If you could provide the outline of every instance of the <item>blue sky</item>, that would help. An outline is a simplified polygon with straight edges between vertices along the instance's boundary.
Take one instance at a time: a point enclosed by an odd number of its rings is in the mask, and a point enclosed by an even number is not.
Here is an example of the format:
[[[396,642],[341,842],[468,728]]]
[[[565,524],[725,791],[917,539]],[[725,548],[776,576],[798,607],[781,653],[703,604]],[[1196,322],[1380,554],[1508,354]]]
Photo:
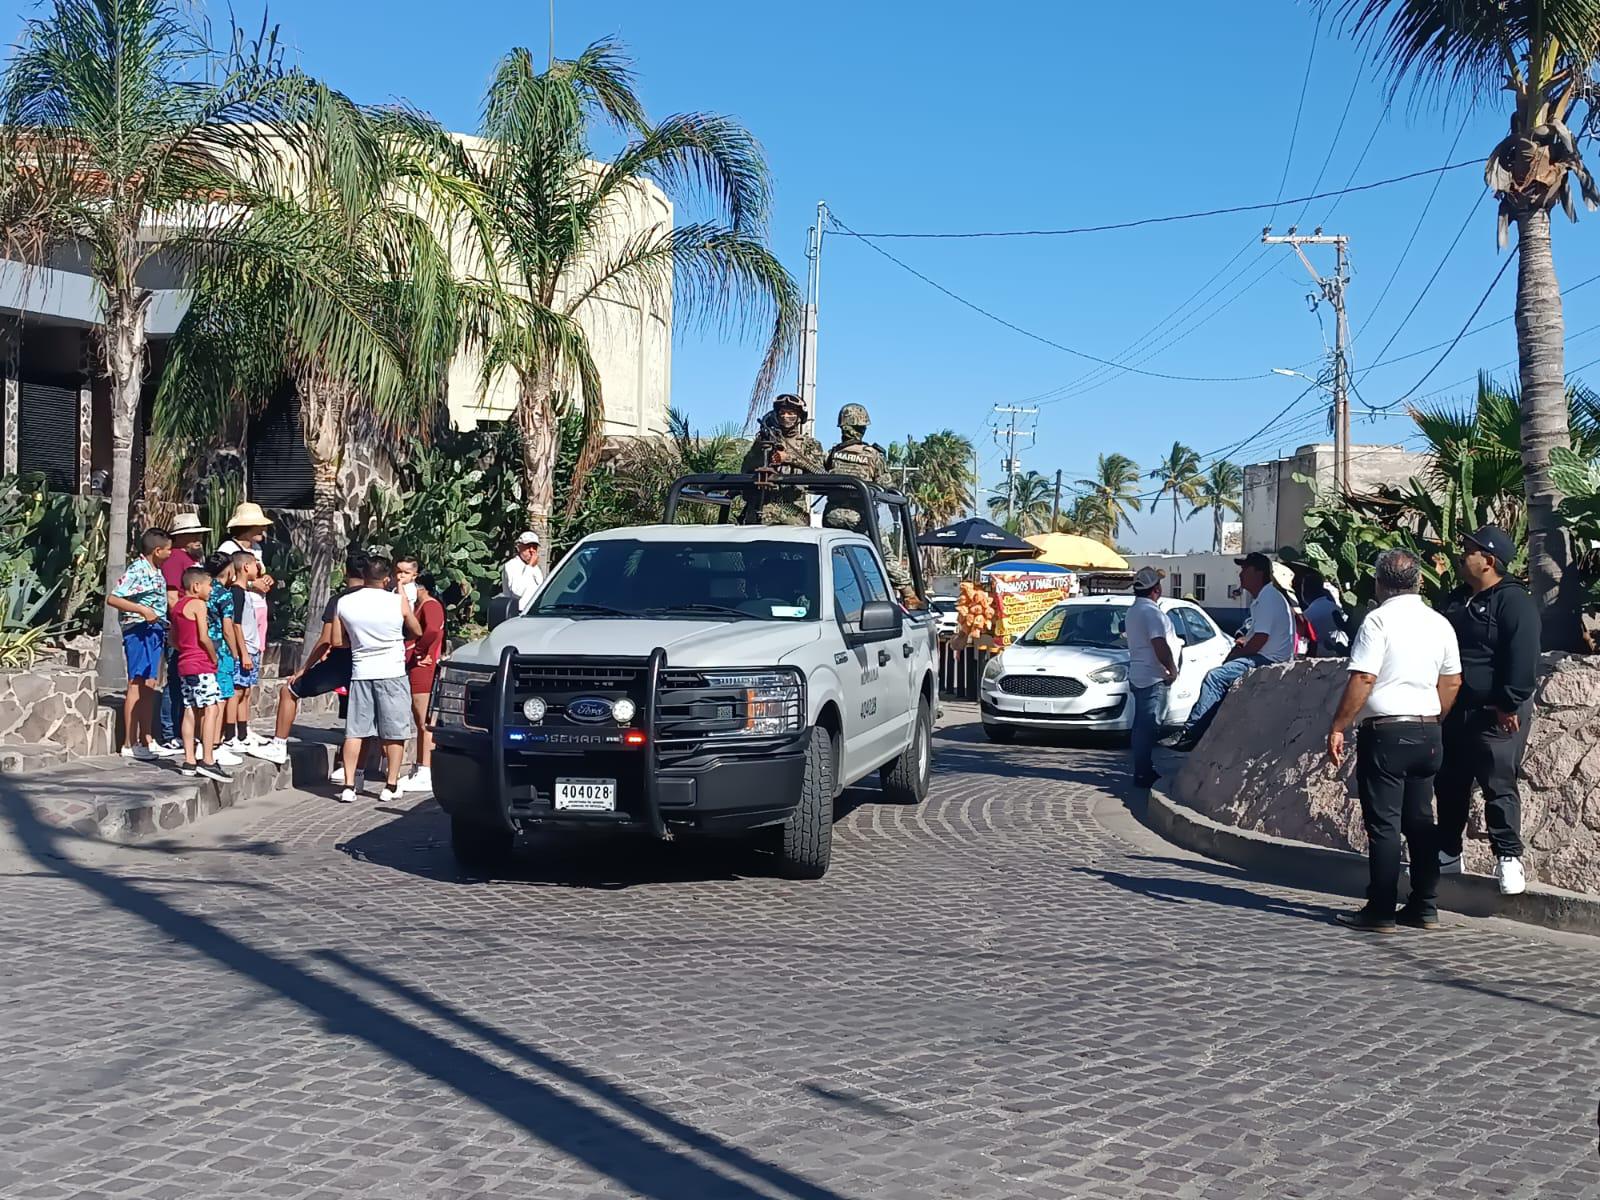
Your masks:
[[[556,0],[556,52],[568,55],[596,37],[620,37],[636,59],[642,94],[653,114],[705,108],[739,117],[766,145],[777,189],[773,247],[803,277],[805,232],[820,198],[856,231],[965,231],[1079,226],[1276,200],[1486,156],[1505,125],[1499,108],[1445,112],[1387,98],[1357,47],[1328,27],[1317,37],[1303,113],[1289,149],[1316,21],[1309,6],[1276,0],[1164,1],[1142,7],[1144,27],[1130,37],[1116,5],[813,2],[800,7],[717,0],[678,6],[632,0]],[[1075,480],[1101,452],[1120,451],[1149,467],[1177,439],[1205,453],[1244,439],[1302,392],[1304,382],[1276,376],[1236,383],[1186,382],[1106,370],[980,317],[858,243],[835,236],[825,246],[818,397],[825,421],[844,402],[867,404],[879,442],[950,426],[979,443],[986,487],[998,477],[991,406],[1042,397],[1022,465]],[[1278,365],[1314,372],[1332,333],[1331,311],[1308,311],[1309,277],[1288,248],[1257,244],[1269,213],[1249,213],[1117,232],[1058,238],[881,242],[890,253],[977,305],[1064,346],[1174,376],[1256,376]],[[1357,376],[1362,398],[1378,406],[1407,393],[1439,355],[1416,351],[1457,334],[1503,261],[1478,169],[1445,174],[1409,253],[1401,259],[1437,176],[1363,193],[1272,213],[1279,231],[1294,221],[1350,235],[1354,273],[1349,294],[1356,371],[1387,357],[1413,356]],[[363,100],[407,99],[459,130],[475,127],[482,87],[497,56],[516,43],[545,51],[547,11],[540,0],[468,0],[446,7],[413,0],[278,0],[269,10],[308,68]],[[743,418],[759,347],[681,333],[674,344],[673,400],[702,428]],[[1419,391],[1463,398],[1478,367],[1501,368],[1516,354],[1509,320],[1462,341]],[[1558,217],[1555,256],[1563,287],[1600,272],[1600,213],[1573,225]],[[1252,462],[1326,436],[1319,404],[1308,396],[1282,425],[1235,456]],[[1413,431],[1405,417],[1368,420],[1357,402],[1356,442],[1400,441]],[[1600,285],[1568,298],[1568,335],[1600,322]],[[1123,539],[1138,549],[1165,548],[1171,518],[1162,510]],[[1511,316],[1514,269],[1485,304],[1476,325]],[[1194,304],[1145,350],[1124,353],[1199,288]],[[1568,369],[1600,357],[1599,330],[1571,342]],[[1179,549],[1210,544],[1205,515],[1180,530]],[[1440,274],[1402,329],[1399,325],[1437,268]],[[5,4],[11,30],[29,5]]]

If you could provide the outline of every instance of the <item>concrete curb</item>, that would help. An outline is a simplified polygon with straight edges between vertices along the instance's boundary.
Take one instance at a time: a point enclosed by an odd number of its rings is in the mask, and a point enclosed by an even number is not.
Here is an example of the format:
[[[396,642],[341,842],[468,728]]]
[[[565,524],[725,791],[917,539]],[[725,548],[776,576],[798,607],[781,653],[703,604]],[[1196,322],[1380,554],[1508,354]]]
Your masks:
[[[1244,868],[1279,883],[1357,897],[1364,897],[1368,879],[1366,858],[1362,855],[1277,837],[1218,823],[1158,791],[1150,792],[1145,818],[1150,826],[1173,843],[1210,858]],[[1442,876],[1439,894],[1441,910],[1473,916],[1498,917],[1554,930],[1600,936],[1600,898],[1533,883],[1522,896],[1502,897],[1494,880],[1484,875]],[[1408,880],[1402,875],[1402,892]]]

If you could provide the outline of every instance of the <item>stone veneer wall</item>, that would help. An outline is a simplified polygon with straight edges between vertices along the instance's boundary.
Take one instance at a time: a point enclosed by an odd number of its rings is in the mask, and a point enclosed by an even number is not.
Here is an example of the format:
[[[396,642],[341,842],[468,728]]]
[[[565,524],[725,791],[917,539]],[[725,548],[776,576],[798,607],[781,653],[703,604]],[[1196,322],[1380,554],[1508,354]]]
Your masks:
[[[1367,851],[1354,779],[1354,753],[1335,774],[1325,759],[1326,730],[1345,681],[1346,660],[1313,660],[1289,666],[1263,668],[1248,673],[1229,696],[1209,731],[1173,782],[1177,799],[1220,823],[1333,848]],[[1522,829],[1529,877],[1570,890],[1600,894],[1600,658],[1550,653],[1541,662],[1536,714],[1522,770]],[[1475,801],[1466,846],[1466,868],[1488,874],[1494,867],[1483,826],[1481,801]]]
[[[60,746],[67,758],[115,753],[116,747],[115,720],[108,720],[99,702],[94,669],[69,665],[61,660],[44,661],[27,670],[0,672],[0,745]]]

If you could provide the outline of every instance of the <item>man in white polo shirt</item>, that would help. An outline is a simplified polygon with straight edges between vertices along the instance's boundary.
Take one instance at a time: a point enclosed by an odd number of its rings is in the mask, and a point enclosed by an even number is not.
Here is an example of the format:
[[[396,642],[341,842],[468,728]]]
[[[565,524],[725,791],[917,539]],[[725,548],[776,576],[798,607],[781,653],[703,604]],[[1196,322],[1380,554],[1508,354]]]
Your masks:
[[[1411,861],[1411,887],[1407,905],[1398,913],[1398,923],[1421,929],[1437,929],[1438,833],[1433,810],[1433,782],[1443,758],[1440,718],[1450,710],[1462,683],[1457,635],[1449,620],[1426,606],[1418,593],[1421,571],[1417,558],[1408,551],[1393,548],[1377,558],[1375,580],[1379,606],[1362,621],[1349,656],[1347,684],[1328,733],[1328,755],[1336,767],[1342,759],[1348,726],[1359,718],[1356,776],[1369,848],[1370,880],[1365,906],[1338,919],[1355,929],[1394,933],[1402,832]]]
[[[516,540],[515,555],[501,566],[502,595],[515,598],[516,604],[515,616],[525,614],[544,582],[544,571],[540,565],[541,539],[536,531],[524,531]]]
[[[1207,673],[1183,731],[1171,745],[1181,751],[1192,751],[1207,730],[1219,706],[1237,680],[1256,667],[1294,661],[1296,634],[1294,618],[1288,600],[1273,583],[1273,562],[1266,554],[1254,552],[1234,561],[1240,568],[1240,586],[1252,597],[1248,635],[1232,649],[1224,662]]]

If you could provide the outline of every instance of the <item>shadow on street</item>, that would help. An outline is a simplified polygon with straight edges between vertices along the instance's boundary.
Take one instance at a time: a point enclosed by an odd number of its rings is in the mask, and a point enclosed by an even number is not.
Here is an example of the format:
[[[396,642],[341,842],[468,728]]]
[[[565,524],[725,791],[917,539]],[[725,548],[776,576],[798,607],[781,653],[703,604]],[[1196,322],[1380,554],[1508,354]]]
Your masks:
[[[0,776],[0,806],[21,849],[49,874],[82,887],[116,910],[143,921],[151,929],[299,1007],[323,1031],[359,1041],[486,1108],[540,1142],[636,1194],[654,1200],[741,1200],[778,1194],[798,1200],[842,1200],[834,1193],[672,1118],[631,1093],[456,1011],[447,1003],[333,952],[322,955],[358,977],[380,984],[408,1004],[451,1021],[462,1030],[515,1054],[529,1065],[584,1091],[589,1103],[571,1099],[544,1083],[507,1069],[465,1047],[407,1021],[350,989],[318,976],[283,957],[258,949],[200,916],[179,909],[159,895],[109,871],[74,861],[65,851],[62,832],[39,821],[20,784]],[[600,1109],[603,1102],[679,1145],[658,1145]],[[715,1168],[725,1168],[761,1180],[763,1191]],[[689,1149],[715,1162],[709,1166],[682,1152]]]

